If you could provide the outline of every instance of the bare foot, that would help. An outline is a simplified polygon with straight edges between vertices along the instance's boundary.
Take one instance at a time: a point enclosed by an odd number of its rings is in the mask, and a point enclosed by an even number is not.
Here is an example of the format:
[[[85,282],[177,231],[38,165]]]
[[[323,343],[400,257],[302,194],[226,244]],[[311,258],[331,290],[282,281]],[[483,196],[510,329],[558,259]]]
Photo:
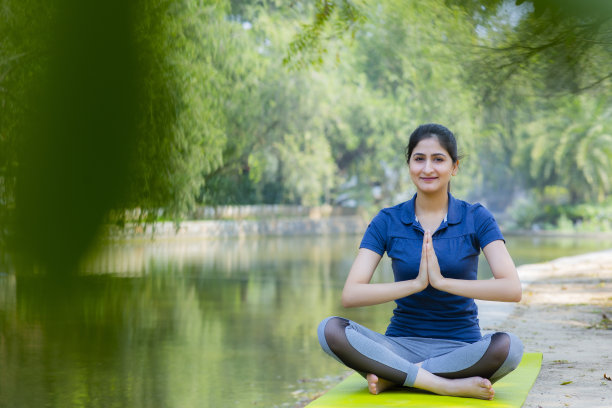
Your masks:
[[[452,379],[443,379],[441,389],[431,390],[439,394],[455,396],[476,398],[480,399],[491,400],[494,398],[495,392],[492,387],[491,382],[487,379],[479,377],[468,377],[470,378]]]
[[[370,373],[371,374],[367,374],[366,379],[367,379],[369,392],[374,395],[376,395],[395,385],[395,384],[387,380],[378,377],[374,374]]]
[[[451,396],[468,397],[489,400],[493,399],[495,394],[491,382],[487,379],[479,377],[474,377],[454,379],[449,379],[437,376],[421,368],[418,371],[413,387],[422,389],[433,392],[437,394]]]

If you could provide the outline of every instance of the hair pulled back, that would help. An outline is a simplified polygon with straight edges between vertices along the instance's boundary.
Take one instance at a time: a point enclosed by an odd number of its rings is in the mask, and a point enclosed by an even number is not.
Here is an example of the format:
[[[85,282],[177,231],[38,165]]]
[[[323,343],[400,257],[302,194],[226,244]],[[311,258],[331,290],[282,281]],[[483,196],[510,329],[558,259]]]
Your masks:
[[[448,152],[454,164],[457,163],[459,159],[457,144],[454,134],[449,129],[442,125],[433,123],[427,123],[429,124],[424,124],[417,127],[410,136],[408,144],[405,149],[406,161],[409,164],[412,153],[417,144],[422,140],[427,139],[432,137],[436,137],[441,146]]]

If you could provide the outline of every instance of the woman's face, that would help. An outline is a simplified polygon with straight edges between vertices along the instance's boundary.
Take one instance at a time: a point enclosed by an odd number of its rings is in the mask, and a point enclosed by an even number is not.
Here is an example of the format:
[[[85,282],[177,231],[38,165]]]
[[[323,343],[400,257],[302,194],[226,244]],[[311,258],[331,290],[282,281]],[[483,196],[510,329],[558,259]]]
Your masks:
[[[433,136],[422,140],[415,146],[409,159],[409,167],[411,178],[418,191],[424,193],[436,193],[442,190],[446,192],[451,177],[455,175],[458,169],[458,162],[454,163],[449,153],[440,144],[437,137]]]

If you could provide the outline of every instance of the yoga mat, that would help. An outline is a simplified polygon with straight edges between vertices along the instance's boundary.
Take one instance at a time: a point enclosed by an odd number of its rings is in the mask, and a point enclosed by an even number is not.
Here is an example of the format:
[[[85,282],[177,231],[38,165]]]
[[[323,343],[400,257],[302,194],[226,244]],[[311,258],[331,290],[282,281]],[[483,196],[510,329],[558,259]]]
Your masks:
[[[518,408],[522,406],[539,373],[542,360],[542,353],[525,353],[518,368],[493,385],[495,392],[495,398],[491,401],[468,398],[441,396],[415,389],[399,388],[388,390],[378,395],[372,395],[368,392],[366,380],[357,373],[350,376],[321,397],[307,405],[308,408],[328,408],[357,407],[380,408],[391,407],[421,407],[426,408],[437,407],[454,408],[477,407],[500,408]]]

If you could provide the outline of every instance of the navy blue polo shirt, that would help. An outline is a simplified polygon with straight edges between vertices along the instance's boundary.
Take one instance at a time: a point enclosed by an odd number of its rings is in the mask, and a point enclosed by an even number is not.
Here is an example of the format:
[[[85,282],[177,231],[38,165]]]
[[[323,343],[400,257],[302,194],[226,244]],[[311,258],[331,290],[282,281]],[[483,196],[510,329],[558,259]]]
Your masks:
[[[473,299],[440,291],[429,285],[425,290],[397,300],[393,316],[386,332],[387,336],[404,336],[449,339],[467,342],[474,342],[481,339],[477,307]],[[493,241],[504,239],[500,230],[492,214],[480,204],[472,204],[456,199],[449,193],[448,213],[445,219],[433,234],[433,244],[443,277],[476,280],[480,250]],[[381,210],[370,223],[359,247],[369,249],[381,255],[386,252],[391,259],[395,281],[411,280],[417,277],[420,263],[424,231],[415,216],[415,195],[411,200],[392,207]]]

